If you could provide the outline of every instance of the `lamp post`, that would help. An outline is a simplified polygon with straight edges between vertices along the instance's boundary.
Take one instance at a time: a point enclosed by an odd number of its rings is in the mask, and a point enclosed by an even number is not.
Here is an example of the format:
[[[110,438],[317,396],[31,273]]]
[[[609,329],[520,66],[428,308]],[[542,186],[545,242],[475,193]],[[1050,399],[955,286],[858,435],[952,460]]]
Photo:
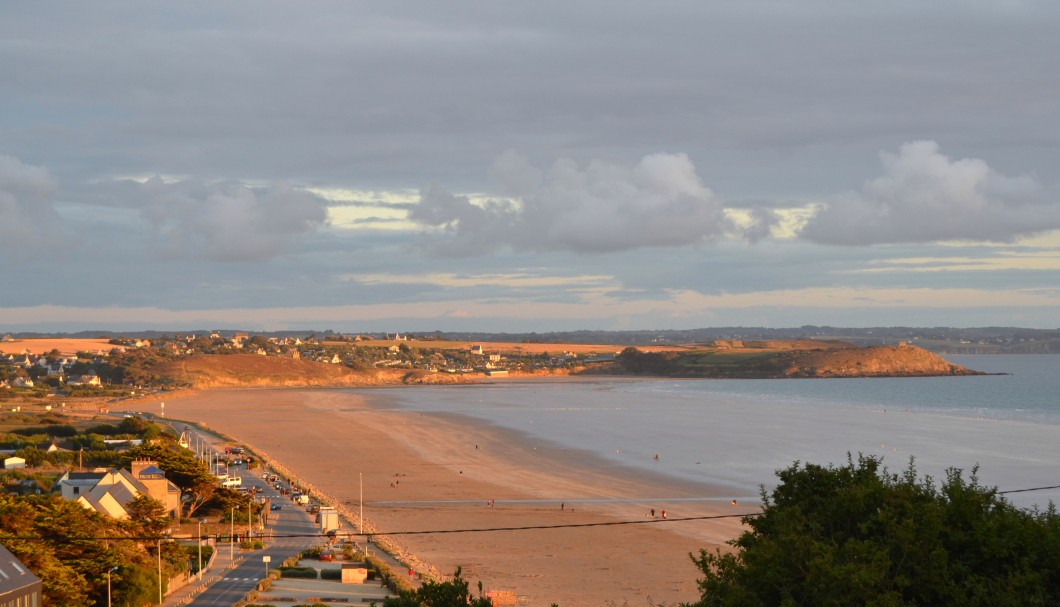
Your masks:
[[[118,566],[115,566],[108,570],[107,575],[107,603],[108,607],[112,607],[111,581],[111,577],[113,572],[118,569]]]
[[[198,531],[198,568],[197,572],[199,581],[202,579],[202,544],[201,525],[204,519],[200,519],[197,521]]]
[[[230,521],[230,559],[234,559],[234,513],[237,506],[233,506],[232,509]]]
[[[158,552],[157,551],[158,561],[158,585],[159,601],[159,605],[161,605],[163,601],[162,580],[161,553],[161,544],[162,540],[160,538],[157,542]]]

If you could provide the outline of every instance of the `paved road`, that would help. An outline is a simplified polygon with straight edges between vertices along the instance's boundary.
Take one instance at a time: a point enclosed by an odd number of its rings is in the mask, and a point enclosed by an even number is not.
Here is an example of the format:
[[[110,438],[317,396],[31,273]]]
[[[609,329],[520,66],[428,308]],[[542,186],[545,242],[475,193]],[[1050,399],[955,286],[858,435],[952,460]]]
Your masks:
[[[243,482],[242,487],[259,489],[257,498],[263,497],[280,506],[281,510],[269,511],[264,525],[259,521],[254,521],[254,535],[265,534],[268,547],[263,550],[243,551],[223,543],[216,545],[217,555],[213,570],[226,570],[233,562],[238,565],[218,575],[207,574],[203,581],[207,588],[199,593],[199,584],[192,584],[187,588],[179,590],[166,599],[164,605],[191,605],[207,607],[228,607],[240,601],[266,577],[266,566],[262,559],[266,555],[270,557],[269,570],[279,566],[287,559],[312,546],[321,544],[320,540],[312,536],[317,533],[317,526],[304,509],[283,496],[271,485],[262,480],[260,470],[251,471],[241,467],[233,467],[229,473],[241,475]],[[214,454],[223,454],[223,449],[218,449],[219,438],[190,431],[189,436],[196,447],[203,446]],[[246,524],[236,524],[235,531],[242,536],[247,532]],[[189,603],[189,597],[192,593],[197,595]]]
[[[195,606],[228,607],[243,599],[248,592],[256,587],[258,582],[266,577],[266,565],[261,557],[270,556],[272,561],[268,564],[270,570],[281,565],[283,561],[320,542],[312,537],[306,537],[318,532],[314,522],[306,512],[267,484],[257,475],[242,469],[243,487],[260,487],[259,497],[269,497],[272,503],[281,505],[281,510],[270,512],[264,530],[255,529],[255,533],[263,533],[267,536],[268,549],[244,552],[244,561],[196,597],[190,604]],[[230,546],[219,545],[218,551],[230,551]],[[241,529],[237,526],[237,532],[246,533],[246,526]],[[235,554],[240,554],[237,548]]]
[[[189,605],[208,607],[229,607],[240,601],[266,577],[266,567],[261,557],[270,555],[269,572],[281,565],[284,560],[314,546],[321,546],[324,542],[320,536],[318,526],[302,505],[298,505],[261,479],[261,469],[251,471],[239,466],[228,471],[242,477],[244,488],[260,488],[256,496],[268,498],[272,504],[280,504],[280,510],[270,510],[263,530],[254,532],[265,534],[268,547],[263,550],[243,552],[224,544],[216,545],[217,553],[214,564],[201,583],[194,583],[171,594],[164,602],[166,606]],[[194,450],[204,449],[214,455],[224,456],[221,439],[207,433],[200,433],[189,426],[188,435]],[[398,572],[404,568],[389,555],[373,546],[373,552]],[[236,524],[236,532],[242,535],[247,531],[246,524],[240,526]],[[184,425],[178,421],[174,425],[178,432],[184,430]],[[255,521],[255,527],[259,527],[261,521]]]

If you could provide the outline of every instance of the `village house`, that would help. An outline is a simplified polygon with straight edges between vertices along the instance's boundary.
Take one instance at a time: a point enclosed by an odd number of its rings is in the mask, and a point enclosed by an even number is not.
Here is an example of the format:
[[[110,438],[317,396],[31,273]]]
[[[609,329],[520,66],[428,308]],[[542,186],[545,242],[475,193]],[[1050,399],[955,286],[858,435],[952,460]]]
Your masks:
[[[94,386],[98,387],[102,385],[102,381],[98,375],[79,375],[75,376],[70,376],[67,380],[67,385],[72,386]]]
[[[154,460],[140,459],[132,462],[131,471],[125,469],[93,472],[67,472],[57,480],[56,485],[65,499],[76,501],[86,508],[117,519],[126,519],[129,515],[126,506],[141,495],[147,495],[162,504],[167,514],[174,517],[179,515],[181,490],[165,477],[165,473]]]

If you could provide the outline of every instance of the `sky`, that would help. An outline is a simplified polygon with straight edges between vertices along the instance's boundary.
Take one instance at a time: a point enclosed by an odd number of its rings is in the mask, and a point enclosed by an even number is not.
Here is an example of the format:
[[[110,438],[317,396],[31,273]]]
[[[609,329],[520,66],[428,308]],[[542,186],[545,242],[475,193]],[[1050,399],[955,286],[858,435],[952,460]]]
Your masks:
[[[509,331],[654,330],[733,326],[982,326],[1060,328],[1060,3],[1028,0],[829,1],[321,2],[9,2],[0,4],[0,331],[163,330]]]

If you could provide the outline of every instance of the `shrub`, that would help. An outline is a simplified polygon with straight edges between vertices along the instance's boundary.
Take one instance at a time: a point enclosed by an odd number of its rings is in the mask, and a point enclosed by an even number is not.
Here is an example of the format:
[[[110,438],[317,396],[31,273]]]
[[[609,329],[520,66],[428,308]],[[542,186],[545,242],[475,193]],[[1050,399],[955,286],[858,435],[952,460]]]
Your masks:
[[[341,580],[341,569],[322,569],[320,572],[320,579],[333,580]]]
[[[280,567],[281,577],[288,578],[317,579],[318,575],[316,569],[309,567]]]

